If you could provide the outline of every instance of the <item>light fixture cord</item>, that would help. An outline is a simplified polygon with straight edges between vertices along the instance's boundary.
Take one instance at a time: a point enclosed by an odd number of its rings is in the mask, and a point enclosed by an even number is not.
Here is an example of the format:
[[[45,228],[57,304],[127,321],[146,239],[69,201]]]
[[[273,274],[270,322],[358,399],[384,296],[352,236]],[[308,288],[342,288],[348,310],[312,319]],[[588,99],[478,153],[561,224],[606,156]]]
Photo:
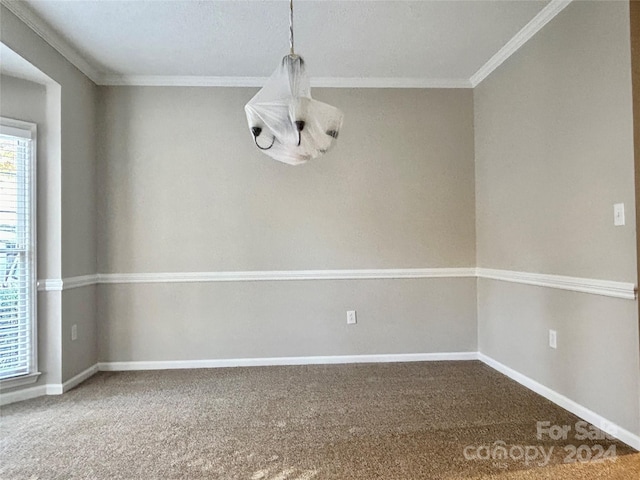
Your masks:
[[[294,48],[294,41],[293,20],[293,0],[290,0],[290,12],[289,19],[290,27],[289,25],[290,34],[289,38],[290,42],[290,55],[295,55]]]

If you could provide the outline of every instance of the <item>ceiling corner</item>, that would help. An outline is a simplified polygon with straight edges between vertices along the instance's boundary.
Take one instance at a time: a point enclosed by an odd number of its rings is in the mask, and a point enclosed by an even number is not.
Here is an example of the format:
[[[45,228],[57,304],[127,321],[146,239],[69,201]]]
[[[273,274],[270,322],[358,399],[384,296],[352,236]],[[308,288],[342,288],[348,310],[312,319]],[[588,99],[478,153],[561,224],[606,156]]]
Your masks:
[[[98,85],[103,75],[96,67],[89,62],[73,47],[68,42],[41,19],[27,6],[25,2],[13,0],[0,0],[0,5],[4,6],[41,38],[92,81]]]

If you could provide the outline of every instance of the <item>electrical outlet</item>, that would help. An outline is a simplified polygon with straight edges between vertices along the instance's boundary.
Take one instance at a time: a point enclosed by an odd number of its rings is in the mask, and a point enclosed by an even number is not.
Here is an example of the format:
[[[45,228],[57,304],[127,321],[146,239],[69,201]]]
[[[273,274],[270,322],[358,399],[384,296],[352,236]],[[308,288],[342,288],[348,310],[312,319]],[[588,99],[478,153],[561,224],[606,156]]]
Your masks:
[[[77,324],[73,324],[71,328],[71,340],[73,341],[77,340]]]
[[[558,348],[557,347],[557,332],[554,330],[549,330],[549,346],[554,349]]]
[[[356,311],[347,311],[347,324],[356,324],[357,322]]]

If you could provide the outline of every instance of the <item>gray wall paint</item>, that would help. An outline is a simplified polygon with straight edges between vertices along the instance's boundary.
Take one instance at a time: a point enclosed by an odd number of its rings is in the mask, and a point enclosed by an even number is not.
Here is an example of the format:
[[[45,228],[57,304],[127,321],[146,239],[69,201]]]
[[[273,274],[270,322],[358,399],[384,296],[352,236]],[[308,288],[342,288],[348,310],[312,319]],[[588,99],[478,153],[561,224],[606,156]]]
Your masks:
[[[475,279],[440,279],[301,281],[111,285],[101,287],[100,361],[194,360],[208,359],[406,353],[476,351]],[[346,310],[358,310],[358,324],[346,325]]]
[[[78,75],[69,87],[69,96],[65,99],[65,90],[63,86],[62,106],[63,120],[62,137],[63,159],[62,166],[62,278],[97,273],[96,211],[97,197],[96,160],[96,119],[97,87],[82,75]]]
[[[52,168],[60,168],[59,185],[46,185],[52,191],[59,191],[60,211],[50,217],[46,231],[49,238],[48,243],[57,245],[58,252],[50,252],[50,261],[39,273],[49,278],[57,278],[96,273],[97,262],[96,215],[96,160],[95,133],[97,87],[83,74],[3,6],[0,5],[0,41],[40,70],[58,84],[58,96],[47,95],[47,131],[51,133],[51,145],[47,155]],[[93,365],[92,359],[97,356],[95,332],[96,328],[95,299],[91,288],[84,288],[73,292],[53,292],[42,294],[52,297],[40,302],[47,307],[47,338],[40,337],[40,342],[45,341],[51,360],[47,366],[49,377],[47,381],[57,383],[69,380],[62,372],[79,372]],[[79,337],[87,341],[66,342],[73,324],[78,324]],[[77,302],[85,304],[86,308],[76,309]]]
[[[633,136],[628,4],[624,2],[574,2],[478,87],[474,90],[476,143],[478,266],[632,282],[636,282]],[[613,228],[613,203],[625,202],[627,223],[625,228]]]
[[[638,376],[638,327],[636,302],[587,294],[480,279],[478,283],[479,321],[479,343],[481,352],[586,407],[632,432],[640,433],[640,422],[638,414],[638,394],[640,387]],[[554,350],[548,347],[548,329],[557,330],[558,349]]]
[[[100,271],[106,273],[186,271],[273,270],[473,266],[475,257],[472,92],[464,90],[315,90],[315,97],[343,108],[347,117],[336,149],[305,166],[292,167],[270,160],[253,146],[242,108],[256,89],[111,87],[100,89],[101,172]],[[474,349],[476,334],[473,279],[448,280],[273,283],[196,285],[100,286],[100,340],[102,361],[134,360],[443,351]],[[345,332],[346,309],[357,309],[363,323]]]
[[[68,380],[87,368],[95,365],[98,361],[98,325],[94,319],[96,315],[97,300],[96,296],[97,286],[93,285],[64,291],[62,297],[62,334],[61,339],[63,356],[62,369],[62,375],[63,381]],[[71,331],[73,324],[77,324],[77,340],[71,341]]]
[[[96,227],[95,190],[95,108],[97,88],[95,84],[4,7],[0,6],[2,14],[0,18],[0,40],[6,45],[43,72],[61,86],[61,107],[62,209],[61,224],[62,246],[61,275],[65,277],[96,273],[97,260],[95,231]],[[51,276],[59,273],[50,271]]]
[[[0,75],[0,116],[36,123],[38,127],[37,138],[37,169],[39,190],[44,188],[43,182],[46,177],[42,173],[46,168],[46,146],[47,92],[45,86],[25,80],[5,75]],[[50,379],[48,374],[52,366],[60,363],[56,361],[54,348],[57,343],[44,340],[38,342],[38,365],[42,375],[38,378],[37,385],[46,384]],[[47,319],[47,306],[43,294],[40,294],[38,304],[38,330],[43,339],[50,338]],[[44,200],[44,195],[39,191],[37,210],[38,214],[37,229],[39,235],[46,239],[46,222],[40,212],[45,210],[41,204]],[[42,271],[45,267],[46,248],[42,248],[37,251],[38,272]]]
[[[478,265],[483,267],[636,282],[634,187],[628,2],[573,2],[474,91],[475,111]],[[640,375],[637,302],[480,280],[478,288],[479,350],[637,434],[640,430],[638,403]],[[625,202],[627,210],[627,227],[613,227],[613,203]],[[558,350],[548,348],[548,329],[558,330]]]
[[[316,97],[343,108],[347,115],[337,148],[318,160],[293,168],[270,159],[254,147],[242,109],[256,90],[240,88],[207,88],[101,87],[101,172],[100,273],[179,271],[268,270],[473,266],[475,257],[472,92],[465,90],[316,90]]]
[[[38,175],[37,184],[42,190],[45,186],[46,178],[40,172],[46,170],[47,165],[46,150],[47,144],[46,139],[47,101],[47,88],[43,85],[7,75],[0,75],[0,116],[31,122],[37,124],[37,161],[36,170]],[[38,192],[37,207],[38,216],[37,225],[37,232],[44,240],[38,244],[40,248],[37,254],[37,272],[46,272],[46,234],[47,223],[42,212],[46,212],[45,196]]]

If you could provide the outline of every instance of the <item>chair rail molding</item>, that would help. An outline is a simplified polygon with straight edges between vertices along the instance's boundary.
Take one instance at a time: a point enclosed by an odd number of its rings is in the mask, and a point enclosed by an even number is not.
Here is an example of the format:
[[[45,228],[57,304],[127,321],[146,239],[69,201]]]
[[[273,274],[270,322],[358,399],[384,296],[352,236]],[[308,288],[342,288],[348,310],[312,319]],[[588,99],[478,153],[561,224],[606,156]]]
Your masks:
[[[529,285],[541,287],[552,288],[624,299],[635,300],[637,292],[636,285],[632,283],[576,277],[515,271],[483,268],[477,268],[477,274],[478,278],[482,278]]]
[[[61,279],[42,279],[38,281],[38,289],[42,291],[59,291],[101,284],[201,283],[224,282],[268,281],[349,280],[403,279],[474,278],[481,278],[528,285],[631,300],[636,300],[637,289],[634,283],[558,275],[485,268],[461,267],[451,268],[418,268],[384,269],[263,271],[186,272],[102,273],[69,277]]]

